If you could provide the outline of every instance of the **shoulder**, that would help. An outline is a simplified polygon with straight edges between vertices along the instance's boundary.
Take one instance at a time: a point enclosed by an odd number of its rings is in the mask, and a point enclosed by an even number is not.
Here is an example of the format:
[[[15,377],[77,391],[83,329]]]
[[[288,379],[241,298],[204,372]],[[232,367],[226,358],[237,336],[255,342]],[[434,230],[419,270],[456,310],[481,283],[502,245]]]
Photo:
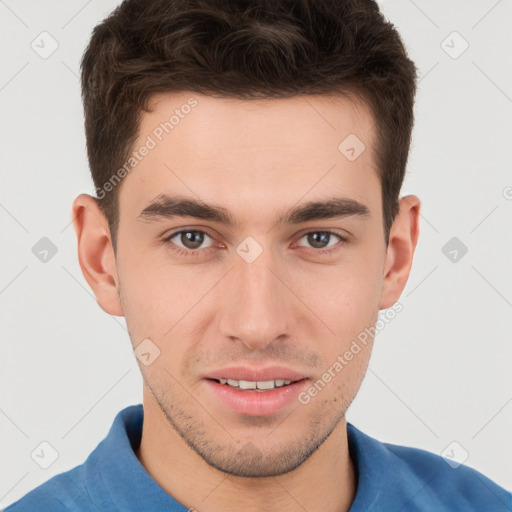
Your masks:
[[[512,494],[478,471],[463,464],[458,464],[441,456],[422,449],[381,442],[361,432],[352,425],[349,425],[349,436],[360,471],[359,475],[365,506],[373,501],[388,505],[401,505],[403,512],[426,510],[477,512],[485,510],[497,512],[510,512],[512,508]],[[371,478],[373,483],[367,481]]]
[[[142,404],[129,406],[118,412],[107,435],[89,455],[83,463],[56,475],[29,492],[17,501],[4,509],[4,512],[99,512],[110,512],[119,508],[115,505],[127,494],[127,489],[136,487],[145,473],[133,453],[131,443],[139,443],[142,427],[143,413]],[[151,481],[148,475],[146,481]]]
[[[68,471],[56,475],[49,479],[30,491],[17,501],[6,508],[3,512],[49,512],[90,511],[94,505],[89,499],[83,484],[83,466],[81,465]]]
[[[512,494],[508,491],[477,470],[463,464],[458,464],[441,456],[422,449],[384,443],[385,447],[397,458],[407,472],[425,483],[425,492],[435,493],[439,497],[443,496],[445,505],[456,503],[458,508],[465,511],[479,511],[483,510],[508,511],[512,510]]]

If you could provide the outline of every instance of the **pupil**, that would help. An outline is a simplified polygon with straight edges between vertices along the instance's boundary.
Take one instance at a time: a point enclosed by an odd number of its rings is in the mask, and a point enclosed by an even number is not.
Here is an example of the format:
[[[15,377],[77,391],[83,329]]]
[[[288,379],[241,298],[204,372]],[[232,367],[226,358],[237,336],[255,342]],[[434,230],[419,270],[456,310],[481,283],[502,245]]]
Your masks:
[[[195,249],[201,246],[203,239],[203,234],[197,231],[188,231],[181,234],[181,240],[185,247],[191,249]]]
[[[326,244],[328,243],[329,233],[321,232],[318,233],[313,233],[309,235],[308,236],[309,240],[308,241],[313,247],[318,248],[322,248],[326,246],[321,244]],[[318,239],[320,238],[324,238],[319,243]]]

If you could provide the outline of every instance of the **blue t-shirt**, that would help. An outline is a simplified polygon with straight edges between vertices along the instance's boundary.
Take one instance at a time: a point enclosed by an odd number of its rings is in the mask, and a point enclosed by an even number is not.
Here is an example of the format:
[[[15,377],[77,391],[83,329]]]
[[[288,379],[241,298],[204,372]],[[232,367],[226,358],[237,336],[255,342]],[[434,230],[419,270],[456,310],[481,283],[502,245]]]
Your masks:
[[[383,443],[366,435],[348,422],[347,429],[350,452],[357,470],[357,491],[349,512],[447,512],[510,512],[512,508],[512,494],[496,484],[479,472],[464,465],[452,468],[441,456],[419,449]],[[86,512],[187,512],[187,508],[167,494],[141,465],[134,452],[139,446],[142,432],[143,414],[142,404],[127,407],[118,413],[108,434],[99,444],[84,463],[68,471],[54,476],[5,509],[5,512],[62,512],[67,511]]]

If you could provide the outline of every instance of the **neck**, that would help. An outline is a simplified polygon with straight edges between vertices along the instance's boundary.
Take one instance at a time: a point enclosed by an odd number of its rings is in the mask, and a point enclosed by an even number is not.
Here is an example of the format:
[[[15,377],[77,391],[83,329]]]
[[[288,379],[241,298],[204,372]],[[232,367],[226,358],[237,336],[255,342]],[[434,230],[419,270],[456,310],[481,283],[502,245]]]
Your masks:
[[[248,512],[302,512],[306,510],[321,510],[325,512],[347,512],[354,498],[357,485],[356,474],[349,454],[346,421],[342,420],[322,445],[301,465],[288,473],[274,477],[246,478],[229,475],[210,466],[194,451],[184,441],[170,425],[158,407],[146,407],[145,401],[143,431],[139,449],[134,453],[150,476],[172,497],[191,510],[214,512],[237,512],[242,509]]]

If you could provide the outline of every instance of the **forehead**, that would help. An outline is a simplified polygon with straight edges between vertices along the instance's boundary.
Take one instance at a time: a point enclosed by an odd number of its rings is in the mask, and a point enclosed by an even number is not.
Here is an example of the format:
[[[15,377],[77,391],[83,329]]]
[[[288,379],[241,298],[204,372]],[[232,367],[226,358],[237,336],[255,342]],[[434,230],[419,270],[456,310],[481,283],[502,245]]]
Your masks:
[[[129,200],[132,209],[140,211],[159,194],[177,194],[216,203],[221,199],[229,211],[243,210],[259,218],[264,215],[261,206],[270,207],[273,199],[291,206],[304,198],[310,200],[331,195],[343,195],[367,204],[380,200],[380,183],[374,163],[374,121],[364,103],[341,96],[297,96],[292,98],[247,100],[212,97],[192,92],[158,94],[149,103],[150,111],[142,114],[138,137],[132,149],[140,154],[136,164],[126,177],[120,197],[120,205]]]
[[[302,95],[289,98],[269,99],[245,99],[212,97],[192,92],[155,94],[149,103],[150,111],[143,114],[140,129],[142,135],[152,133],[160,141],[170,135],[187,139],[189,145],[206,152],[219,147],[242,146],[255,148],[274,145],[283,147],[289,144],[300,154],[301,146],[305,152],[321,137],[327,144],[334,143],[335,150],[339,138],[352,133],[369,142],[368,138],[372,136],[373,118],[366,104],[354,96],[347,97],[340,95]]]

